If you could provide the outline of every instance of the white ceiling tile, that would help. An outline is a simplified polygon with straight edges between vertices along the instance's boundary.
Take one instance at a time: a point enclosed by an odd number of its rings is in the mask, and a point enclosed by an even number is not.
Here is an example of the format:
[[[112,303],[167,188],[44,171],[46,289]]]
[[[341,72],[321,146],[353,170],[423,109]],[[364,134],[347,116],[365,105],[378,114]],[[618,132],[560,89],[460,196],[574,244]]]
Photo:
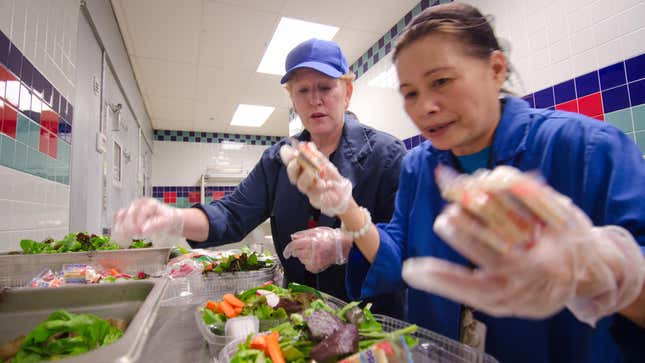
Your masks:
[[[211,3],[218,3],[232,5],[248,9],[257,10],[279,14],[284,6],[285,0],[207,0],[206,4]]]
[[[282,16],[293,18],[301,20],[339,27],[345,24],[353,17],[356,10],[354,0],[350,1],[344,0],[328,0],[323,2],[316,0],[286,0],[282,13]]]
[[[253,73],[250,78],[245,90],[243,92],[240,99],[240,103],[262,105],[266,105],[288,107],[292,105],[286,90],[280,83],[280,76],[257,73]]]
[[[197,73],[197,80],[195,98],[202,101],[217,100],[226,100],[232,102],[237,102],[243,93],[249,86],[249,81],[254,72],[246,70],[234,69],[226,69],[217,67],[203,66],[199,66]]]
[[[128,29],[132,32],[132,39],[135,46],[134,55],[176,61],[195,62],[197,57],[198,43],[200,32],[202,5],[202,0],[183,0],[179,2],[175,0],[139,0],[135,1],[122,1],[121,5],[124,11]]]
[[[236,69],[256,70],[267,45],[270,40],[279,20],[279,15],[267,13],[219,3],[207,3],[204,10],[204,31],[200,45],[200,53],[199,64]]]
[[[138,82],[143,82],[146,93],[153,95],[165,97],[170,97],[178,99],[190,99],[194,97],[197,66],[191,64],[179,63],[136,57],[136,61],[141,72]]]
[[[147,99],[150,106],[152,119],[181,120],[193,120],[195,112],[195,105],[194,101],[178,100],[171,98],[151,95],[147,95]]]

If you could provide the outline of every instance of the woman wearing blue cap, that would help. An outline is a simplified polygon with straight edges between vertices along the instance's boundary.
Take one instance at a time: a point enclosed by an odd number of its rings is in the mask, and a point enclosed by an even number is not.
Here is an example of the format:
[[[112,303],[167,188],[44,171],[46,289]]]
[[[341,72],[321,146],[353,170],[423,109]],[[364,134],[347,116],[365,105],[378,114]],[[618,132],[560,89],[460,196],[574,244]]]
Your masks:
[[[635,142],[615,127],[578,114],[531,108],[525,101],[502,92],[509,67],[488,19],[472,6],[453,2],[427,8],[412,20],[399,39],[393,54],[405,110],[427,140],[411,151],[403,161],[394,214],[390,223],[374,225],[368,212],[343,189],[344,178],[323,162],[315,179],[307,169],[300,169],[290,153],[283,153],[288,167],[297,169],[292,180],[302,192],[320,200],[324,212],[329,206],[343,221],[342,227],[355,238],[356,249],[370,262],[361,264],[359,259],[349,259],[347,285],[355,299],[408,288],[408,320],[488,352],[502,362],[619,362],[629,359],[645,362],[645,357],[636,357],[642,344],[630,338],[626,317],[638,323],[638,303],[645,276],[645,162]],[[526,171],[537,171],[543,179],[535,180]]]
[[[208,247],[239,241],[261,223],[270,217],[274,244],[285,270],[286,280],[308,284],[342,299],[347,299],[343,282],[345,278],[345,267],[352,240],[339,232],[340,220],[321,211],[315,200],[310,201],[290,183],[286,167],[281,161],[279,149],[289,141],[285,139],[267,149],[256,166],[231,195],[207,205],[197,205],[188,209],[176,209],[149,198],[140,199],[115,215],[114,235],[120,239],[134,235],[154,236],[161,233],[187,238],[191,246]],[[295,139],[303,141],[311,141],[351,183],[349,187],[354,198],[369,210],[376,221],[388,221],[392,214],[401,161],[406,152],[402,142],[389,135],[359,123],[355,115],[347,111],[353,90],[352,82],[354,77],[338,44],[332,41],[310,39],[295,47],[288,55],[286,61],[286,74],[281,79],[305,128]],[[374,298],[374,311],[400,316],[403,308],[402,292]],[[363,259],[359,253],[350,258]]]

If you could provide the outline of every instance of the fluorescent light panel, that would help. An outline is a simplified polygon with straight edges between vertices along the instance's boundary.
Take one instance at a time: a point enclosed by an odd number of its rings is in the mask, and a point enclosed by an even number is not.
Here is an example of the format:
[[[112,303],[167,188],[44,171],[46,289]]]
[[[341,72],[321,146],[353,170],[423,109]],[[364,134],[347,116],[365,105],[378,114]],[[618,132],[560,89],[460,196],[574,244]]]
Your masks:
[[[276,107],[243,104],[239,104],[234,114],[230,125],[235,126],[258,127],[262,126],[266,121]]]
[[[290,18],[282,17],[257,70],[256,72],[277,75],[283,75],[285,72],[285,62],[287,55],[294,47],[302,42],[312,38],[331,40],[340,29],[337,27],[315,23]]]

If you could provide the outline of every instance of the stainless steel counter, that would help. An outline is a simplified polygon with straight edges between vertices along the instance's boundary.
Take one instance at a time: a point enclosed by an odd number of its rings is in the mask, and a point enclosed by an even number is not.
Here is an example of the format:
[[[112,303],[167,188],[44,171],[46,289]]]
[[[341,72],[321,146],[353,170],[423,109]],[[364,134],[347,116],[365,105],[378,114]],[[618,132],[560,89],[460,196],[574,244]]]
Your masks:
[[[160,307],[155,321],[149,333],[150,335],[147,343],[142,355],[140,362],[185,362],[210,363],[214,361],[209,359],[208,348],[204,339],[197,328],[194,313],[197,305],[185,305],[181,306],[172,306]]]

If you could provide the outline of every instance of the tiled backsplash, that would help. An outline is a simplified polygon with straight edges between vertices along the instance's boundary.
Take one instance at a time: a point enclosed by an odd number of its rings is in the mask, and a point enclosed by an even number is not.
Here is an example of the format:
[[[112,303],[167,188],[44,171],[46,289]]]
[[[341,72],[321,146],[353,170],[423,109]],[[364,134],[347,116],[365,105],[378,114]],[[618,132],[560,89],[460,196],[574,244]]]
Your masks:
[[[161,202],[180,208],[186,208],[201,202],[201,190],[199,186],[153,186],[153,198],[157,199]],[[205,189],[205,203],[207,204],[214,200],[220,199],[226,195],[233,193],[236,187],[234,186],[207,186]]]
[[[221,133],[190,131],[174,130],[154,130],[154,141],[161,141],[193,142],[204,143],[223,143],[224,141],[228,141],[254,145],[272,145],[285,137],[279,136],[249,135],[241,134]]]
[[[0,33],[0,165],[63,184],[69,184],[72,124],[73,120],[73,105],[60,93],[2,32]]]
[[[532,107],[554,109],[580,113],[612,124],[633,138],[645,156],[645,53],[637,56],[560,83],[554,86],[543,89],[523,97]],[[406,148],[410,149],[416,146],[424,140],[420,134],[404,140]]]

